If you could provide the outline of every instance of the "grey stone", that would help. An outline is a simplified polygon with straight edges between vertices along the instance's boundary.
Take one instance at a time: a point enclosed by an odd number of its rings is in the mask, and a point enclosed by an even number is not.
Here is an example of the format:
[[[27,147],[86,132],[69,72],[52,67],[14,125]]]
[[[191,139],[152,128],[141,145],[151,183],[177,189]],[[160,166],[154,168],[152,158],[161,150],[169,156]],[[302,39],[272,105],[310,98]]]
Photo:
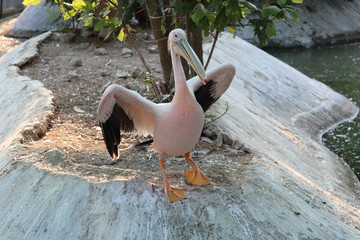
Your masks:
[[[95,48],[93,51],[95,55],[107,55],[108,53],[108,52],[105,48],[99,47],[101,48]]]
[[[124,58],[128,58],[132,56],[133,55],[133,51],[131,49],[127,48],[123,48],[122,51],[122,55]]]
[[[102,28],[99,32],[98,35],[99,37],[104,39],[108,36],[109,32],[110,31],[106,28]]]
[[[288,21],[288,23],[281,21],[275,22],[276,30],[276,37],[270,38],[267,46],[276,47],[308,47],[328,45],[339,43],[359,41],[360,40],[359,31],[360,13],[359,15],[360,1],[353,1],[350,3],[347,1],[340,1],[314,0],[312,1],[307,1],[302,4],[296,4],[297,12],[299,14],[300,22],[296,22]],[[239,35],[246,40],[256,44],[258,41],[254,34],[252,25],[238,30]],[[287,25],[290,24],[291,28]]]
[[[64,162],[65,162],[66,159],[63,153],[62,153],[57,149],[50,149],[52,150],[48,150],[44,155],[44,159],[45,158],[53,165],[59,165]]]
[[[135,67],[132,71],[131,74],[132,78],[137,78],[142,72],[142,71],[139,67]]]
[[[140,37],[145,40],[148,40],[150,36],[150,34],[146,32],[144,32],[140,34]]]
[[[129,73],[125,71],[121,70],[117,70],[116,72],[116,76],[119,78],[125,78],[129,77]]]
[[[63,77],[64,80],[68,82],[70,82],[74,80],[76,80],[80,78],[80,74],[79,71],[75,70],[74,71],[70,71],[65,75]]]
[[[70,65],[74,67],[78,67],[82,66],[82,60],[79,58],[72,58],[70,62]]]
[[[151,53],[159,53],[158,46],[156,45],[152,45],[153,46],[150,46],[146,49]]]
[[[82,42],[84,43],[80,43],[78,44],[78,48],[84,50],[90,47],[90,43],[86,42]]]

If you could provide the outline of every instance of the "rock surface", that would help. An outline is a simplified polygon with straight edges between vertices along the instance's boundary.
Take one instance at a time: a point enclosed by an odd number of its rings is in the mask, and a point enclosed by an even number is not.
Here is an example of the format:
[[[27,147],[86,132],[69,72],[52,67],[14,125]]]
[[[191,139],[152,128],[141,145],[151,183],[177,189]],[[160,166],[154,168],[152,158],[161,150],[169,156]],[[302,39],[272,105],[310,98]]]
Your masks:
[[[226,35],[220,38],[213,58],[211,63],[214,67],[223,62],[232,62],[236,66],[237,74],[229,90],[209,114],[217,115],[224,112],[224,101],[229,105],[228,113],[218,120],[216,124],[227,136],[248,146],[256,155],[249,163],[233,163],[234,168],[241,164],[239,170],[229,173],[224,171],[224,178],[230,183],[224,187],[220,184],[214,184],[188,191],[189,199],[171,204],[164,198],[164,193],[153,188],[152,184],[138,177],[128,180],[120,178],[116,180],[95,183],[77,176],[52,172],[25,161],[28,156],[10,156],[9,148],[17,148],[16,140],[24,126],[39,121],[46,124],[46,116],[51,115],[51,93],[42,88],[40,83],[17,75],[18,67],[37,54],[36,47],[38,41],[47,36],[42,35],[26,42],[0,60],[0,86],[6,93],[0,96],[1,123],[0,128],[0,197],[1,239],[325,239],[358,239],[360,235],[360,223],[359,183],[346,164],[320,144],[319,136],[329,127],[354,117],[358,111],[351,102],[322,84],[307,77],[283,63],[240,39],[234,39]],[[54,149],[44,154],[48,157],[55,156],[54,164],[67,160]],[[211,45],[205,45],[205,51],[209,49]]]
[[[42,2],[38,5],[31,5],[25,8],[25,9],[16,20],[13,24],[6,33],[7,36],[24,38],[28,38],[50,30],[54,30],[57,29],[60,23],[57,19],[58,18],[59,8],[57,5],[49,6],[51,5],[45,5],[46,0],[42,0]]]
[[[328,45],[358,41],[360,40],[360,31],[359,27],[360,17],[360,1],[354,1],[322,0],[307,0],[302,3],[297,5],[298,10],[298,14],[301,20],[299,23],[289,22],[292,27],[291,29],[290,27],[282,21],[276,22],[277,35],[275,38],[271,38],[268,45],[271,47],[310,47],[320,45]],[[253,36],[253,30],[251,26],[244,29],[239,29],[238,36],[253,43],[258,41]]]

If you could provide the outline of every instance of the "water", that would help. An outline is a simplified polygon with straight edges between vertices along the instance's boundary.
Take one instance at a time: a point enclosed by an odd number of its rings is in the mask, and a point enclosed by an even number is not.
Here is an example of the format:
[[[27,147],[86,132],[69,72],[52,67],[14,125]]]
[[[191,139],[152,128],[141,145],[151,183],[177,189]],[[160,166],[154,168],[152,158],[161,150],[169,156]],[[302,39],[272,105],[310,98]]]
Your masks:
[[[286,49],[268,50],[269,53],[287,63],[310,77],[318,80],[326,84],[336,91],[344,95],[353,101],[358,106],[360,106],[360,43],[355,44],[311,49]],[[327,147],[347,162],[360,180],[360,117],[358,116],[354,121],[342,124],[332,131],[323,136],[323,142]]]

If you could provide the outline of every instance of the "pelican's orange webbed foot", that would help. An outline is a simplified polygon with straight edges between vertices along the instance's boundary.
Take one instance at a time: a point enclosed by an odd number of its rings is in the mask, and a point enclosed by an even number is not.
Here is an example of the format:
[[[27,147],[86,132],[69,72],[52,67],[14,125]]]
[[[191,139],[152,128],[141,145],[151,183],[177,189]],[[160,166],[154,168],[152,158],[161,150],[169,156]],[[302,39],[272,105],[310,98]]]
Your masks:
[[[190,158],[190,153],[187,153],[183,156],[185,156],[187,162],[191,165],[193,169],[192,170],[184,171],[185,173],[186,178],[190,184],[196,185],[200,185],[199,186],[208,184],[210,182],[208,179],[201,171],[197,166],[194,161]]]
[[[173,202],[186,199],[186,197],[185,190],[181,188],[171,186],[167,186],[166,188],[165,186],[165,193],[167,197],[170,202]]]
[[[208,184],[210,182],[206,176],[202,173],[200,169],[197,168],[192,170],[184,171],[185,173],[186,178],[190,184],[196,185],[200,185],[199,186]]]

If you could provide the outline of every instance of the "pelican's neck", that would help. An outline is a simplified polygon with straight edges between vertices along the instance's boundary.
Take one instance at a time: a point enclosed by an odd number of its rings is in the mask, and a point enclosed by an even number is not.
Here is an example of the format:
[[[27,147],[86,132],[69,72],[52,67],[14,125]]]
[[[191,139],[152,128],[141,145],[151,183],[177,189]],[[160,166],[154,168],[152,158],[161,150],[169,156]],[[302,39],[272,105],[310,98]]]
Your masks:
[[[172,64],[174,76],[175,88],[175,92],[174,99],[183,98],[188,96],[191,95],[186,82],[186,78],[181,61],[181,60],[180,56],[175,54],[171,48],[171,54]]]

